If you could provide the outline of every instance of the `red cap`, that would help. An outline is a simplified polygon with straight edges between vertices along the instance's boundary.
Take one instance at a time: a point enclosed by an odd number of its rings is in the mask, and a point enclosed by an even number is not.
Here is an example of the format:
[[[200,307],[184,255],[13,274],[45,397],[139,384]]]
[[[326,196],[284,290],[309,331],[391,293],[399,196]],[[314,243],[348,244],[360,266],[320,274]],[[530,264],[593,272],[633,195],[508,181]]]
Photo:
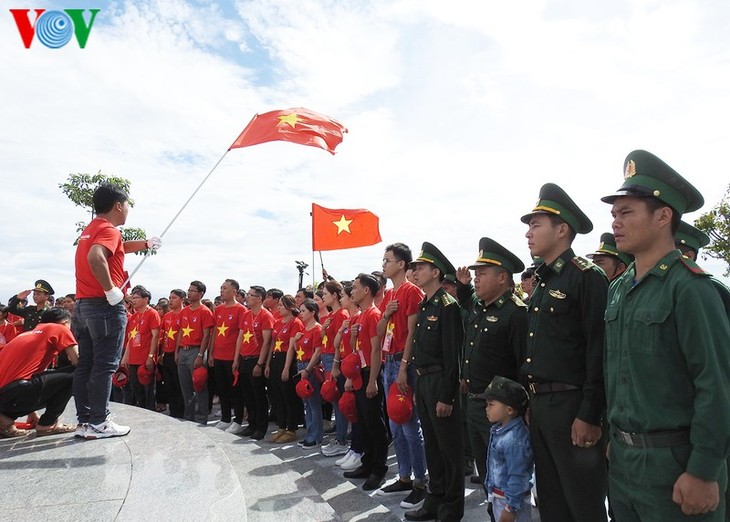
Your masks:
[[[146,386],[153,382],[154,374],[154,370],[148,370],[145,364],[143,364],[137,367],[137,377],[138,381],[141,385]]]
[[[129,378],[129,372],[126,367],[120,366],[112,376],[112,383],[115,387],[119,388],[123,388],[127,385]]]
[[[237,369],[232,372],[233,374],[233,379],[232,386],[235,387],[237,386],[239,378],[239,370]]]
[[[296,385],[296,392],[299,397],[303,399],[306,399],[312,396],[314,392],[314,388],[309,380],[303,377]]]
[[[193,379],[193,388],[195,392],[201,392],[207,390],[208,372],[204,365],[194,369],[192,377]]]
[[[341,371],[344,376],[352,381],[353,390],[359,390],[363,384],[361,373],[361,364],[359,355],[356,353],[351,353],[342,360],[341,365]]]
[[[341,395],[335,380],[330,378],[323,383],[320,392],[323,399],[328,402],[334,404],[339,400]]]
[[[348,421],[353,423],[358,421],[358,417],[357,412],[355,395],[354,392],[345,391],[342,395],[338,403],[339,408],[342,413],[347,419]]]
[[[396,383],[395,382],[390,385],[387,401],[387,410],[389,419],[398,424],[402,424],[406,423],[411,419],[413,410],[413,394],[410,388],[406,394],[401,393]]]

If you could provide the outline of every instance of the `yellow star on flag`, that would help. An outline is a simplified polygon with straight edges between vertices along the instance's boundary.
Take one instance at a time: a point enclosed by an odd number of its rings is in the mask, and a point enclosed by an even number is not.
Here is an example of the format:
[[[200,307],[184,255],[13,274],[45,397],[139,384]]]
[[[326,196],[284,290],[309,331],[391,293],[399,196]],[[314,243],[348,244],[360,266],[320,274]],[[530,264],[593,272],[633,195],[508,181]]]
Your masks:
[[[225,336],[226,334],[227,329],[229,329],[229,327],[225,325],[225,323],[222,325],[217,327],[219,337],[220,336]]]
[[[283,343],[283,341],[281,340],[277,340],[275,343],[274,351],[281,351],[281,347]]]
[[[293,128],[295,128],[297,123],[300,121],[296,113],[293,113],[285,115],[281,116],[278,116],[280,123],[284,123],[288,124]]]
[[[171,329],[167,331],[167,337],[170,339],[174,339],[176,334],[179,332]]]
[[[343,232],[351,233],[349,226],[354,220],[347,220],[342,213],[340,220],[331,222],[338,228],[337,232],[337,236],[338,235]]]
[[[129,333],[129,338],[132,339],[137,335],[138,331],[135,326]]]
[[[322,345],[325,349],[327,347],[328,339],[327,335],[325,334],[322,338]]]
[[[248,330],[244,333],[243,340],[245,343],[249,343],[252,336],[254,335]]]
[[[191,332],[194,331],[194,328],[187,327],[183,327],[182,332],[183,330],[183,337],[189,337],[191,336]]]
[[[303,360],[302,358],[304,354],[304,351],[300,348],[299,347],[296,353],[298,362]]]

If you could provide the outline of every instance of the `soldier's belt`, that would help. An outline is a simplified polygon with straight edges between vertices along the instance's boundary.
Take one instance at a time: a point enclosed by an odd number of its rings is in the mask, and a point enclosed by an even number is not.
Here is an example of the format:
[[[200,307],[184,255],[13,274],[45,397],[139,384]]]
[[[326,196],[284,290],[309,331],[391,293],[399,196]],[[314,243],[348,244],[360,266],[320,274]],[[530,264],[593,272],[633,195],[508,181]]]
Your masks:
[[[529,383],[529,387],[530,391],[534,394],[550,393],[577,390],[581,387],[573,385],[564,383],[554,382],[551,383]]]
[[[422,376],[435,373],[440,372],[443,370],[442,366],[438,365],[432,365],[434,366],[429,366],[418,368],[416,369],[416,373],[418,376]]]
[[[690,433],[689,428],[674,429],[676,430],[657,431],[646,433],[636,433],[626,432],[616,429],[615,434],[617,439],[623,443],[631,447],[648,448],[652,447],[663,448],[688,444],[690,441]]]

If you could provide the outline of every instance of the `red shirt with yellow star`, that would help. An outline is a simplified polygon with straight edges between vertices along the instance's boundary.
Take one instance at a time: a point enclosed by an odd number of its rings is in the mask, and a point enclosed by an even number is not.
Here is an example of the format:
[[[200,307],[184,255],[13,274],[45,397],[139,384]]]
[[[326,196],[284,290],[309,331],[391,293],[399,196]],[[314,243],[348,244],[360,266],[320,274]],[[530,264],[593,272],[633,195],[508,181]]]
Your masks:
[[[295,343],[295,353],[297,361],[307,362],[312,358],[314,351],[317,347],[321,347],[323,334],[321,325],[317,323],[314,327],[308,330],[304,329],[302,337]]]
[[[357,338],[357,349],[361,354],[361,362],[363,367],[370,366],[372,346],[371,342],[371,338],[377,336],[377,324],[380,320],[382,313],[377,307],[372,306],[366,310],[362,311],[358,317],[357,324],[358,331]]]
[[[239,353],[242,357],[259,355],[259,346],[256,334],[253,326],[254,320],[253,314],[250,309],[246,309],[245,313],[241,316],[239,324],[239,329],[243,334],[242,340]]]
[[[214,336],[214,346],[213,355],[215,360],[233,361],[235,353],[235,347],[239,332],[240,317],[248,311],[241,303],[235,302],[236,303],[228,308],[224,303],[215,308],[215,328],[212,333]]]
[[[180,324],[181,328],[180,339],[180,346],[200,346],[202,341],[203,334],[203,330],[207,328],[213,328],[215,325],[215,320],[213,314],[207,306],[201,305],[194,310],[189,306],[184,307],[180,313]]]
[[[350,318],[349,327],[344,330],[341,336],[340,351],[341,357],[344,357],[353,352],[352,351],[351,344],[352,332],[356,325],[359,319],[360,313],[358,313]]]
[[[180,331],[180,311],[177,312],[173,311],[169,311],[164,316],[162,320],[162,333],[161,331],[163,353],[174,353],[178,335]]]
[[[262,308],[258,313],[253,315],[253,326],[259,348],[263,347],[263,332],[266,330],[272,330],[275,322],[275,318],[271,312],[265,308]]]
[[[334,343],[335,337],[343,322],[349,318],[349,312],[341,307],[340,309],[329,314],[328,317],[331,319],[329,324],[325,330],[322,340],[322,349],[321,353],[326,354],[334,354],[335,350]]]
[[[129,352],[129,357],[128,361],[130,365],[141,365],[146,363],[150,350],[150,346],[152,339],[152,331],[160,328],[161,321],[158,312],[153,308],[148,306],[146,309],[133,313],[129,321],[130,327],[127,339],[126,348]]]
[[[408,317],[418,313],[420,304],[423,300],[424,294],[416,285],[406,280],[396,289],[388,289],[385,293],[382,301],[379,306],[380,311],[383,312],[390,301],[394,300],[398,300],[398,310],[390,317],[386,330],[386,334],[383,340],[383,350],[391,354],[403,352],[408,335]]]
[[[272,349],[273,353],[286,353],[290,344],[290,340],[295,334],[304,330],[304,326],[301,320],[297,317],[294,317],[286,322],[281,318],[276,321],[272,330]]]

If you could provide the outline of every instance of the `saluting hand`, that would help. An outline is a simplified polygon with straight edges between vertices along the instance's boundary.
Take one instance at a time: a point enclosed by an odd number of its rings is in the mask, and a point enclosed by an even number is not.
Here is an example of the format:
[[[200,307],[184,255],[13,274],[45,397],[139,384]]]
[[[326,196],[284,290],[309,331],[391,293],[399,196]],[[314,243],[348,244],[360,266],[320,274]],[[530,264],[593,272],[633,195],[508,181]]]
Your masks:
[[[673,490],[672,500],[681,507],[682,512],[687,515],[693,515],[706,513],[710,511],[714,511],[719,505],[719,487],[717,482],[711,482],[705,481],[686,472],[680,475],[675,483]]]
[[[456,277],[458,281],[465,285],[469,285],[472,279],[470,271],[467,267],[459,267],[456,272]]]
[[[30,290],[25,290],[17,294],[17,298],[20,300],[24,300],[25,299],[29,296],[32,291],[32,289],[28,289]]]

